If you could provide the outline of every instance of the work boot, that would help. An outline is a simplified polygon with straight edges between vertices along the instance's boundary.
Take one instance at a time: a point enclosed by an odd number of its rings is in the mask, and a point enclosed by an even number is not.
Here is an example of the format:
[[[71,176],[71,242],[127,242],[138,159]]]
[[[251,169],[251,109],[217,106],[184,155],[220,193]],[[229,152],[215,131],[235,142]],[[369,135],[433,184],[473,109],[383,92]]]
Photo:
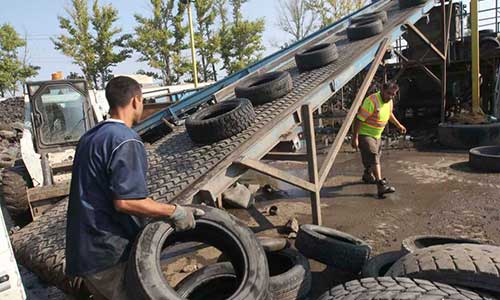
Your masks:
[[[375,177],[371,171],[365,170],[362,177],[362,181],[366,184],[376,184],[377,182],[376,178]]]
[[[378,196],[379,198],[383,198],[384,196],[384,194],[393,193],[395,192],[395,188],[391,186],[388,184],[386,179],[385,178],[383,179],[378,181],[377,184]]]

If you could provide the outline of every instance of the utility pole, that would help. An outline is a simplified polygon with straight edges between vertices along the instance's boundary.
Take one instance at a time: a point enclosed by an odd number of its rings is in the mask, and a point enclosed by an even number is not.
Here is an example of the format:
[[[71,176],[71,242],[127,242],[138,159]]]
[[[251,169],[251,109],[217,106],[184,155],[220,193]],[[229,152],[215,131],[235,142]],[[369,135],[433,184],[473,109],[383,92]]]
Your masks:
[[[191,4],[189,3],[193,0],[181,0],[181,2],[187,5],[188,16],[189,22],[189,27],[191,44],[192,64],[193,73],[194,87],[197,88],[198,86],[197,67],[196,56],[196,52],[194,36],[194,31],[192,17]]]
[[[478,18],[478,0],[472,0],[470,5],[471,9],[471,38],[472,60],[472,67],[471,71],[472,79],[472,112],[479,113],[481,112],[480,99],[480,88],[479,75],[480,71],[479,48],[479,41]]]

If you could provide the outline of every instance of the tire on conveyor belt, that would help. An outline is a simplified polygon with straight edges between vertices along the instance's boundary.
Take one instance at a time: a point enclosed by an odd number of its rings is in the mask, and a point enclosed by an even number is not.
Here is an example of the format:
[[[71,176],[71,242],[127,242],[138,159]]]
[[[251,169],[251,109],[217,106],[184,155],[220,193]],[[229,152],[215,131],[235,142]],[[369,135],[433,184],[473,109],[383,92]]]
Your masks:
[[[428,0],[399,0],[399,5],[401,9],[407,8],[419,5],[425,4]]]
[[[306,71],[315,69],[329,64],[337,59],[339,55],[335,43],[323,43],[310,48],[302,52],[295,55],[295,61],[297,66],[300,71]]]
[[[428,280],[475,289],[480,289],[485,291],[500,292],[500,247],[487,245],[463,244],[451,244],[447,245],[435,246],[421,249],[406,255],[392,266],[386,275],[396,277],[408,277]]]
[[[359,16],[353,17],[350,19],[350,23],[353,24],[368,21],[375,21],[380,19],[384,25],[388,20],[387,12],[383,10],[382,10],[380,11],[379,11],[363,14]]]
[[[378,19],[374,21],[370,20],[352,24],[347,28],[347,35],[349,40],[353,40],[351,41],[364,39],[379,34],[383,31],[383,25],[382,20]]]
[[[167,299],[176,300],[182,299],[169,284],[164,284],[162,269],[158,267],[160,254],[162,250],[162,246],[169,245],[175,242],[190,242],[194,241],[208,244],[215,247],[228,256],[239,278],[243,280],[237,292],[230,299],[239,300],[251,299],[260,300],[267,300],[268,295],[269,273],[266,257],[263,249],[259,244],[254,234],[248,227],[241,225],[236,218],[221,210],[204,206],[205,215],[197,219],[195,229],[183,232],[176,232],[173,226],[164,221],[158,221],[148,224],[139,235],[133,248],[128,262],[126,274],[126,285],[131,299],[140,300]]]
[[[319,300],[332,300],[363,299],[367,300],[372,299],[396,300],[407,299],[432,300],[438,299],[443,300],[481,300],[485,299],[494,300],[495,298],[490,296],[436,282],[407,278],[377,277],[379,278],[366,278],[359,280],[354,280],[332,288],[316,299]]]
[[[259,105],[267,103],[284,96],[293,90],[293,82],[290,73],[285,71],[277,71],[255,76],[241,82],[234,90],[236,97],[249,99],[253,105]]]
[[[67,293],[78,296],[78,299],[85,299],[89,294],[81,278],[70,278],[65,275],[65,244],[66,214],[68,201],[65,199],[57,203],[54,207],[34,221],[12,235],[11,240],[17,262],[36,274],[41,280],[57,287]]]
[[[206,107],[190,116],[186,121],[185,126],[190,137],[194,142],[203,144],[216,142],[233,136],[247,129],[255,121],[255,112],[251,102],[247,99],[236,98],[231,100],[224,101],[211,106]]]

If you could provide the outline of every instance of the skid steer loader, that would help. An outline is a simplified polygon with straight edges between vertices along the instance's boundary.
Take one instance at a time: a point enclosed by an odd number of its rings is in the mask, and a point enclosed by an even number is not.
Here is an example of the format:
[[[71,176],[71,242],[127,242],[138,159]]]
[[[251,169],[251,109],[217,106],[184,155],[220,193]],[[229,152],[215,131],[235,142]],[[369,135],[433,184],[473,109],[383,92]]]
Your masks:
[[[23,134],[21,141],[21,149],[22,159],[17,161],[13,167],[4,169],[2,173],[2,192],[7,209],[17,225],[23,226],[40,216],[55,203],[68,195],[73,158],[76,146],[81,136],[96,124],[106,118],[109,108],[103,91],[88,90],[84,80],[49,80],[51,81],[28,82],[26,86],[25,103],[25,116]],[[183,86],[143,88],[143,96],[145,100],[143,120],[153,114],[164,109],[174,102],[182,100],[182,97],[197,90],[188,85]]]

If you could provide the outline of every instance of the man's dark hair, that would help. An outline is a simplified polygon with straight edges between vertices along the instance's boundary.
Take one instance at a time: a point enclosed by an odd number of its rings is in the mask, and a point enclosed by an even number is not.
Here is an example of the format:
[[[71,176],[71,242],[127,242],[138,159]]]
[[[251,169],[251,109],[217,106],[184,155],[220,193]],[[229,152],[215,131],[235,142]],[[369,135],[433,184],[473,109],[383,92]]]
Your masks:
[[[384,83],[383,82],[382,88],[383,90],[394,89],[399,89],[399,87],[397,83],[393,81],[389,81]]]
[[[135,80],[129,77],[123,76],[119,76],[110,80],[106,86],[105,90],[105,94],[110,107],[110,108],[123,107],[127,106],[130,102],[133,97],[141,94],[141,87],[139,83]]]

